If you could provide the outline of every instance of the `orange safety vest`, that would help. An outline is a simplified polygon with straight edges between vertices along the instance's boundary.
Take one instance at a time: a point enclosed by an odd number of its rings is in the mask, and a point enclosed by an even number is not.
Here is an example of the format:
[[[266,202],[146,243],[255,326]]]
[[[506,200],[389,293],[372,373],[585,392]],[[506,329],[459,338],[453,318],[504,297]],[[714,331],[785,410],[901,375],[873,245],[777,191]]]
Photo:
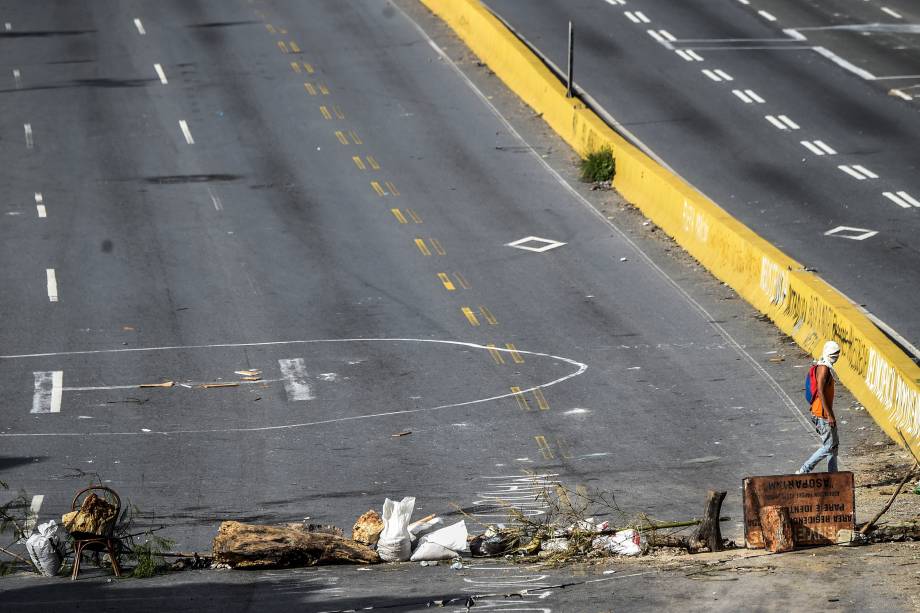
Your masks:
[[[826,409],[822,404],[820,394],[816,393],[813,401],[811,405],[811,413],[816,417],[827,420],[828,416]],[[827,371],[824,394],[831,406],[833,405],[835,390],[835,385],[833,377],[829,371]]]

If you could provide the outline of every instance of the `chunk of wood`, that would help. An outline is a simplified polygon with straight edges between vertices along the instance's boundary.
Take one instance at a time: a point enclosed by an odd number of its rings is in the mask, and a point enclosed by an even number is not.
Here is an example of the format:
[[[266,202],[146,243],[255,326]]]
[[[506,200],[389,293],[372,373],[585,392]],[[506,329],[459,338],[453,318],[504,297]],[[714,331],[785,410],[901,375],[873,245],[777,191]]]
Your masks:
[[[371,546],[376,544],[383,529],[384,525],[382,518],[375,510],[371,509],[358,518],[353,527],[352,538],[356,542]]]
[[[795,547],[793,526],[787,507],[773,505],[760,508],[759,518],[766,550],[775,553],[790,551]]]
[[[707,502],[704,515],[694,536],[691,540],[692,548],[698,550],[705,547],[711,552],[722,551],[724,546],[720,528],[720,517],[721,509],[726,493],[710,490],[707,495]]]
[[[379,556],[373,549],[348,539],[331,534],[307,531],[301,528],[244,524],[233,520],[221,523],[212,547],[215,563],[226,564],[232,568],[249,569],[289,568],[330,564],[370,564],[380,562]]]

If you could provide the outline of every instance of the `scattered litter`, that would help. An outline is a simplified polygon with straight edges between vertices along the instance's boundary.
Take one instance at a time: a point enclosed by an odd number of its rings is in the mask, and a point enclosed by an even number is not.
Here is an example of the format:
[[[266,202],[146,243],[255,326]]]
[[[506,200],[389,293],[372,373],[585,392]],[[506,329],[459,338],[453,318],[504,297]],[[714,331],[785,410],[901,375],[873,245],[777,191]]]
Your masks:
[[[141,384],[137,387],[142,388],[170,388],[175,385],[174,381],[169,380],[164,382],[152,384]]]
[[[378,540],[377,549],[379,555],[382,560],[387,562],[406,561],[411,557],[411,543],[408,526],[414,507],[415,497],[405,497],[398,503],[387,498],[384,503],[382,517],[384,526]]]
[[[237,387],[241,384],[238,382],[221,382],[217,383],[205,383],[200,385],[201,388],[206,389],[214,388],[233,387]]]
[[[613,574],[617,572],[616,570],[606,570],[602,572],[605,575]]]
[[[257,377],[261,378],[262,371],[259,369],[253,369],[249,370],[243,370],[235,371],[235,374],[239,375],[242,377]]]
[[[243,376],[242,378],[241,376],[241,381],[250,382],[260,381],[261,380],[261,376]]]
[[[554,538],[543,541],[540,546],[541,552],[550,553],[563,553],[569,550],[570,542],[568,538]]]
[[[151,430],[146,428],[142,428],[141,431],[147,433],[151,432]]]
[[[785,357],[781,356],[775,356],[777,357],[772,357],[767,361],[774,363],[780,363],[785,361]]]
[[[453,570],[462,570],[464,567],[461,560],[457,559],[451,564],[450,569]]]
[[[391,435],[391,437],[399,437],[406,436],[412,434],[412,431],[401,431],[403,432],[396,433]]]
[[[48,523],[40,524],[37,528],[38,532],[31,535],[26,541],[25,546],[33,563],[42,575],[50,577],[57,575],[62,565],[63,557],[57,535],[58,529],[55,521],[51,519]]]
[[[619,261],[621,262],[625,262],[628,261],[626,257],[621,257]]]

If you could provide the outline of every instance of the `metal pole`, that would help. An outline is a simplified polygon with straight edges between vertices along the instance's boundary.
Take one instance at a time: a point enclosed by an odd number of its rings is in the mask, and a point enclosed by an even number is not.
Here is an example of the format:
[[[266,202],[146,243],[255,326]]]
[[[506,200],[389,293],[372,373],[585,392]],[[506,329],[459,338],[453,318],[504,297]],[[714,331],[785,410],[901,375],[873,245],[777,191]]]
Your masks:
[[[569,98],[573,97],[573,67],[574,45],[574,30],[572,22],[569,20],[568,29],[568,51],[567,74],[567,86],[566,97]]]

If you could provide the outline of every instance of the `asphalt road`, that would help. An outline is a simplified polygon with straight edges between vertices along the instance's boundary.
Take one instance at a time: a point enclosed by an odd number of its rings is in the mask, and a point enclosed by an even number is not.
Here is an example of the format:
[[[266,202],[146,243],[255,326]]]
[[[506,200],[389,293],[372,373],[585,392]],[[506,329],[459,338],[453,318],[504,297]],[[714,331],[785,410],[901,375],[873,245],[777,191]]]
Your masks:
[[[576,31],[576,83],[631,134],[687,180],[765,238],[799,260],[864,307],[886,328],[907,345],[920,342],[920,319],[915,308],[920,260],[916,237],[920,222],[920,189],[916,143],[920,128],[920,38],[920,14],[912,2],[751,0],[626,1],[616,0],[549,0],[537,3],[517,0],[485,0],[487,4],[556,66],[566,66],[566,22],[572,20]]]
[[[737,491],[743,475],[792,472],[815,442],[789,397],[704,309],[563,183],[400,11],[386,2],[103,1],[83,2],[0,2],[0,54],[8,84],[0,96],[0,170],[5,189],[0,204],[0,359],[2,478],[28,491],[40,522],[67,511],[74,491],[98,476],[141,510],[142,525],[163,525],[178,549],[207,550],[221,519],[267,522],[310,520],[350,527],[355,517],[389,497],[418,496],[418,511],[446,513],[452,502],[486,521],[495,521],[496,496],[531,486],[514,480],[530,469],[567,484],[616,491],[625,507],[665,518],[695,516],[708,487]],[[740,501],[732,495],[725,508],[738,519]],[[262,380],[240,380],[253,369]]]

